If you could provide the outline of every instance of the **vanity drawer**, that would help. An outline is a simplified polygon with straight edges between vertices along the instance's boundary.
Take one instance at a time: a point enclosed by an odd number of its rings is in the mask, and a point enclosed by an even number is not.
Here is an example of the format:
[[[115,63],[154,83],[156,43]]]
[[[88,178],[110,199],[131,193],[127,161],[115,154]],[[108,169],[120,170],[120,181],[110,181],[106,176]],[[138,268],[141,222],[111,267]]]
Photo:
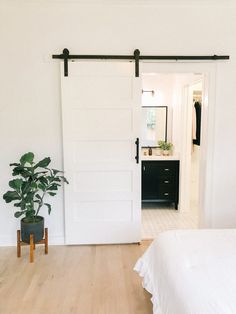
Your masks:
[[[160,176],[165,176],[165,177],[169,176],[173,176],[175,175],[177,170],[176,167],[176,165],[173,161],[172,163],[168,162],[163,162],[158,165],[158,171]]]
[[[159,199],[162,200],[175,200],[175,193],[174,191],[170,191],[162,190],[164,191],[159,191],[158,196]]]
[[[166,186],[174,185],[176,181],[176,179],[174,175],[167,175],[165,176],[160,176],[158,181],[159,185]]]
[[[168,197],[167,193],[168,194],[174,195],[176,191],[175,186],[176,185],[171,184],[173,185],[159,185],[158,189],[158,193],[161,195],[165,195],[165,193]]]

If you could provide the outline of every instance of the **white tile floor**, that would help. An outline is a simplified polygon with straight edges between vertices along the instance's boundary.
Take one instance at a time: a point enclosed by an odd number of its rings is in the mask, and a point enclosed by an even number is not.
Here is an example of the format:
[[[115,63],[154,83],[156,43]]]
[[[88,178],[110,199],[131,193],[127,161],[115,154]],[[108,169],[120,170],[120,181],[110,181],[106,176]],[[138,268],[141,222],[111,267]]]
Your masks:
[[[191,199],[190,208],[192,209],[187,212],[176,211],[173,206],[163,203],[164,204],[159,203],[145,204],[142,211],[142,239],[152,239],[156,237],[159,233],[167,230],[180,229],[197,229],[199,221],[198,214],[198,201],[199,197],[198,193],[199,171],[199,163],[200,149],[198,146],[194,145],[192,152],[191,175]]]
[[[145,205],[145,209],[142,210],[142,239],[152,239],[156,237],[159,233],[167,230],[180,229],[198,229],[198,215],[196,209],[188,212],[183,212],[172,209],[173,207],[166,205],[159,205],[151,204],[149,205]]]

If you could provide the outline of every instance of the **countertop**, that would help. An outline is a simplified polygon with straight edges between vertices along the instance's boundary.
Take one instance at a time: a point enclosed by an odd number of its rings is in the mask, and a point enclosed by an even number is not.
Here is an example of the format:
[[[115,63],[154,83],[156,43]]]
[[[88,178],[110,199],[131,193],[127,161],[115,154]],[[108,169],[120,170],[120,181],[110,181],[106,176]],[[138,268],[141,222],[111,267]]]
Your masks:
[[[160,155],[161,156],[157,155],[153,155],[149,156],[150,155],[143,155],[142,153],[141,158],[141,160],[146,161],[150,160],[150,161],[154,160],[153,161],[157,160],[155,161],[163,161],[167,160],[165,161],[172,160],[180,160],[179,156],[177,155],[166,156]]]

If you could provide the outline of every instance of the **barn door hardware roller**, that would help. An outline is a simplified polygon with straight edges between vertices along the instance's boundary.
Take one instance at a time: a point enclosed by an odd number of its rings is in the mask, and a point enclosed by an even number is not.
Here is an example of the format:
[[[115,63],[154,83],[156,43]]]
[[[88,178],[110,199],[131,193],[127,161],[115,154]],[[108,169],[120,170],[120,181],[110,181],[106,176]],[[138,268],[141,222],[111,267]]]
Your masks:
[[[223,55],[203,56],[186,56],[182,55],[178,56],[144,56],[140,55],[140,51],[137,49],[135,49],[133,55],[71,55],[68,49],[66,47],[64,50],[63,48],[63,53],[58,55],[52,55],[53,60],[54,59],[60,59],[64,60],[64,76],[67,77],[68,75],[68,60],[73,59],[85,59],[90,60],[88,59],[118,60],[134,60],[135,62],[135,77],[139,77],[139,61],[142,60],[162,60],[169,61],[173,60],[174,61],[185,60],[189,61],[200,60],[198,61],[209,60],[215,61],[218,60],[227,60],[231,58],[227,55]]]

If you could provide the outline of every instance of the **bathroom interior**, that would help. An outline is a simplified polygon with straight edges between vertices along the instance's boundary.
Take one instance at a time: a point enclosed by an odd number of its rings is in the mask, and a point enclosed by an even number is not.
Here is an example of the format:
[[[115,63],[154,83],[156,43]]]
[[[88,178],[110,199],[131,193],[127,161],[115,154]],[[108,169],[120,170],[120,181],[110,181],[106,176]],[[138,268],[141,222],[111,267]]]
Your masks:
[[[198,228],[199,212],[199,174],[201,153],[200,149],[201,137],[205,135],[201,134],[202,106],[204,105],[205,89],[204,85],[205,78],[203,73],[149,73],[142,75],[142,130],[141,145],[142,167],[142,239],[150,239],[154,238],[161,232],[173,229],[190,229]],[[165,143],[169,143],[166,150]]]

